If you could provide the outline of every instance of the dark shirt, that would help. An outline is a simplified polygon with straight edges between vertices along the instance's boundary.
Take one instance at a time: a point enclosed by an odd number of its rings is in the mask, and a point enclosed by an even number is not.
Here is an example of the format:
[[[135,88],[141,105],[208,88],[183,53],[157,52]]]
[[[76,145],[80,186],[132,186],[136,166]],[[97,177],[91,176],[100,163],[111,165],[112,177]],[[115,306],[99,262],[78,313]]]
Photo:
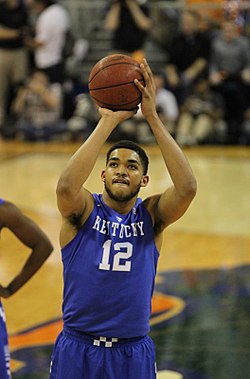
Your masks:
[[[207,60],[209,59],[210,43],[209,39],[205,35],[198,33],[190,37],[180,33],[174,38],[169,51],[169,64],[175,65],[180,73],[186,70],[190,66],[199,58],[203,58]]]
[[[28,26],[28,18],[27,11],[25,7],[21,2],[14,8],[9,8],[5,2],[0,2],[0,26],[18,30],[21,32],[22,28]],[[9,49],[17,49],[23,46],[23,42],[21,37],[18,37],[14,39],[6,39],[0,38],[0,48]]]
[[[127,6],[123,5],[121,7],[120,20],[120,24],[117,30],[114,32],[113,47],[116,50],[123,50],[131,53],[137,50],[142,49],[147,35],[147,31],[140,29],[136,24]],[[149,10],[147,6],[140,6],[141,10],[148,16],[149,14]]]

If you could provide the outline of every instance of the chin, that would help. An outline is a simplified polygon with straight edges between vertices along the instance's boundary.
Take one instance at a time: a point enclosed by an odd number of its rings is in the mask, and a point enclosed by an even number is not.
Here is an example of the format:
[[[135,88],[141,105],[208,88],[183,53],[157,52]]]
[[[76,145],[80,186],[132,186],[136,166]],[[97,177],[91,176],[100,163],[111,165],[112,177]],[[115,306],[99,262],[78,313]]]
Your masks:
[[[116,201],[125,202],[130,200],[134,198],[138,193],[140,189],[140,186],[139,186],[133,191],[132,191],[128,188],[118,188],[120,189],[114,188],[110,189],[105,185],[106,192],[107,192],[110,198]]]

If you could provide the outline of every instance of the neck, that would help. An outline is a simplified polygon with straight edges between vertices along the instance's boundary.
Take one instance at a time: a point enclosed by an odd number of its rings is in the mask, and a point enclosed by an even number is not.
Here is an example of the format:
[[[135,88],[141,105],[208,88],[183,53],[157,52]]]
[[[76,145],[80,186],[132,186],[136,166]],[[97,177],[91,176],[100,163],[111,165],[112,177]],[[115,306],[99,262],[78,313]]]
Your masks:
[[[136,202],[137,198],[137,196],[127,201],[118,201],[111,198],[110,197],[106,191],[104,191],[102,197],[105,204],[118,213],[122,214],[126,214],[130,212],[133,208]]]

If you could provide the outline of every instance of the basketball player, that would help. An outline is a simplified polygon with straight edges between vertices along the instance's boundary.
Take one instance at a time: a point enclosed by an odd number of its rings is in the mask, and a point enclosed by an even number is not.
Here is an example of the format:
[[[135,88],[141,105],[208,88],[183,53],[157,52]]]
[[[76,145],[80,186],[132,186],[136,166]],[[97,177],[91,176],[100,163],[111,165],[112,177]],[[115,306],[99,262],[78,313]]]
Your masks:
[[[58,206],[62,216],[62,224],[60,239],[64,269],[64,289],[63,312],[64,327],[57,339],[52,358],[50,379],[156,379],[155,358],[155,347],[148,335],[151,304],[158,257],[162,242],[164,229],[182,216],[190,204],[196,193],[196,181],[184,154],[167,131],[157,115],[155,103],[155,86],[151,70],[145,59],[141,65],[146,85],[142,86],[136,79],[135,83],[142,94],[141,109],[154,134],[166,165],[166,174],[169,172],[173,183],[162,193],[151,196],[142,201],[138,196],[141,187],[146,187],[149,181],[147,173],[148,159],[143,149],[130,141],[121,141],[112,146],[107,153],[106,167],[101,173],[104,189],[102,194],[92,194],[84,186],[94,166],[101,149],[110,134],[119,123],[133,116],[135,112],[121,111],[113,112],[107,109],[100,109],[101,119],[90,136],[71,158],[60,176],[57,187]]]
[[[24,215],[16,205],[0,198],[0,231],[4,228],[8,228],[23,244],[33,250],[20,272],[16,276],[6,287],[0,285],[0,297],[7,298],[14,294],[34,275],[51,253],[53,249],[53,247],[48,238],[44,233],[31,219]],[[10,357],[8,345],[7,331],[5,323],[6,321],[4,311],[0,300],[0,379],[7,379],[11,378],[10,369]]]

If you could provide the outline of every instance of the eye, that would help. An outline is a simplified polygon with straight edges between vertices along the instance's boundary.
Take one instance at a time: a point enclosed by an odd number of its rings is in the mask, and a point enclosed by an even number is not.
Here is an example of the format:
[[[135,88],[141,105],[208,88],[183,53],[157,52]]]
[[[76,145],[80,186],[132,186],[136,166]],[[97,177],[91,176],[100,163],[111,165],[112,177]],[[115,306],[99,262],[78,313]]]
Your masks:
[[[136,165],[130,164],[128,167],[128,168],[133,170],[137,170],[137,166]]]
[[[109,165],[109,167],[117,167],[118,164],[115,162],[110,162]]]

